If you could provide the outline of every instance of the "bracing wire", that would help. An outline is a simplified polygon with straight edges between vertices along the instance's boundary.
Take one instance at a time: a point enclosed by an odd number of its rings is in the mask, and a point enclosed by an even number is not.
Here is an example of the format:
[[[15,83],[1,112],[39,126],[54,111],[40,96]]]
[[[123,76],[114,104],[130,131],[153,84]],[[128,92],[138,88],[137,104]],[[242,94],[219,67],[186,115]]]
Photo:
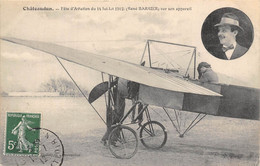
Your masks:
[[[178,57],[182,57],[190,53],[190,50],[189,49],[180,51],[175,51],[167,53],[165,53],[160,49],[159,48],[154,46],[153,48],[158,52],[160,53],[157,55],[162,55],[167,62],[171,64],[172,67],[174,67],[174,63],[173,65],[171,61],[172,61],[181,68],[182,66],[179,64],[174,60],[168,56],[166,56],[174,53],[177,52],[183,53]],[[176,60],[176,57],[175,58]]]
[[[108,101],[107,103],[106,93],[104,94],[106,107],[108,107]],[[101,72],[102,82],[104,82],[104,74],[105,73]]]
[[[61,65],[65,71],[71,79],[75,85],[87,101],[89,102],[88,98],[87,97],[83,92],[76,82],[65,67],[62,63],[57,56],[55,56],[58,61]],[[91,103],[89,103],[93,109],[101,119],[104,123],[106,126],[106,122],[105,121],[99,113],[94,107]]]

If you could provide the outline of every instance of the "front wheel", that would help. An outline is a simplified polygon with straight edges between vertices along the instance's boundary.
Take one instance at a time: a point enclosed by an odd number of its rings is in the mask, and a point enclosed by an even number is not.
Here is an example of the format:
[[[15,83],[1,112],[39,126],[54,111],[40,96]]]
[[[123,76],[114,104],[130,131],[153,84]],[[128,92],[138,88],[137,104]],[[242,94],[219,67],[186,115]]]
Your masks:
[[[108,143],[109,149],[113,155],[117,158],[124,159],[128,159],[132,157],[136,154],[137,151],[138,141],[136,132],[131,128],[129,127],[120,125],[114,128],[109,135],[108,139]]]
[[[147,148],[154,149],[158,149],[164,146],[167,140],[167,133],[164,126],[160,123],[156,121],[148,121],[141,127],[140,134],[141,143]]]

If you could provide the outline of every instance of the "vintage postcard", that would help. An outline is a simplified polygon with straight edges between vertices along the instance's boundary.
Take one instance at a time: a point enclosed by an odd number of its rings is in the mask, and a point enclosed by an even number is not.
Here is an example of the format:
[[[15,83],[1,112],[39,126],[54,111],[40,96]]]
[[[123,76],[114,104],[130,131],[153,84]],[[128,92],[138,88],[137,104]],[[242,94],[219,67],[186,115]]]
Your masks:
[[[105,165],[109,166],[120,165],[151,166],[168,165],[185,166],[250,165],[255,166],[259,165],[259,133],[260,129],[259,114],[260,84],[260,35],[260,14],[259,10],[260,2],[256,0],[196,1],[179,1],[175,0],[155,1],[146,0],[140,1],[131,0],[125,1],[110,0],[100,1],[54,1],[10,1],[2,0],[0,4],[0,63],[1,92],[0,105],[0,165],[6,166],[13,165],[62,165],[66,166],[75,165]]]

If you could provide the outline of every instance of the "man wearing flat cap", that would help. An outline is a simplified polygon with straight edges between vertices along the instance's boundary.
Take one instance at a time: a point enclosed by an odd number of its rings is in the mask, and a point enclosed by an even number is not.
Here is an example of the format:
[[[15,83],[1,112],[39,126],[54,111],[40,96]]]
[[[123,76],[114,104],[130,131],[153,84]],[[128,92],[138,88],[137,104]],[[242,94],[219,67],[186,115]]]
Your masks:
[[[206,62],[202,62],[198,65],[197,70],[199,74],[198,78],[200,82],[205,83],[203,82],[212,83],[218,83],[218,77],[216,73],[211,69],[211,65]]]
[[[218,36],[220,43],[220,45],[215,47],[210,50],[210,53],[216,57],[221,59],[230,60],[235,59],[240,57],[246,53],[248,49],[240,45],[236,42],[236,38],[238,34],[238,33],[242,33],[244,31],[242,27],[239,24],[239,20],[237,16],[232,13],[225,13],[222,17],[220,23],[219,23],[214,26],[218,28]]]

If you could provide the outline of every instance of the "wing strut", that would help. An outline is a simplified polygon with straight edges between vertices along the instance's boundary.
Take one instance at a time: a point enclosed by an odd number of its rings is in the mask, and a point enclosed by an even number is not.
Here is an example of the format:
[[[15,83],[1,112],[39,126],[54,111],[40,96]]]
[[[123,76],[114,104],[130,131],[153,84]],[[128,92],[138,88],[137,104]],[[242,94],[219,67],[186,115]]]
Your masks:
[[[194,126],[200,122],[207,114],[203,114],[199,113],[196,117],[190,124],[186,130],[179,136],[182,137],[183,137],[185,133],[186,133],[191,130]],[[203,116],[199,118],[200,115],[204,115]]]
[[[174,122],[169,114],[168,110],[164,107],[163,108],[163,109],[169,118],[177,132],[179,133],[179,137],[184,137],[184,135],[199,123],[202,119],[206,117],[207,114],[198,113],[198,114],[194,119],[185,130],[186,131],[182,132],[180,127],[179,120],[178,122],[179,117],[176,113],[176,111],[174,108],[175,115],[176,121],[177,119],[178,127],[177,126]],[[201,115],[203,116],[200,116]]]
[[[187,74],[189,70],[189,67],[190,67],[193,58],[194,57],[194,60],[196,56],[196,48],[194,50],[192,54],[192,56],[189,62],[187,69],[185,74],[184,77],[187,77]],[[196,65],[196,62],[194,62],[194,66]],[[195,73],[194,73],[194,79],[195,79]],[[195,71],[195,68],[194,68],[194,71]],[[195,57],[194,56],[195,56]],[[195,61],[195,60],[194,61]]]
[[[87,97],[83,92],[75,81],[67,70],[61,62],[57,56],[55,56],[58,61],[66,72],[73,82],[84,97],[89,103],[94,110],[104,123],[106,126],[106,122],[105,121],[99,113],[95,108],[89,101]]]

